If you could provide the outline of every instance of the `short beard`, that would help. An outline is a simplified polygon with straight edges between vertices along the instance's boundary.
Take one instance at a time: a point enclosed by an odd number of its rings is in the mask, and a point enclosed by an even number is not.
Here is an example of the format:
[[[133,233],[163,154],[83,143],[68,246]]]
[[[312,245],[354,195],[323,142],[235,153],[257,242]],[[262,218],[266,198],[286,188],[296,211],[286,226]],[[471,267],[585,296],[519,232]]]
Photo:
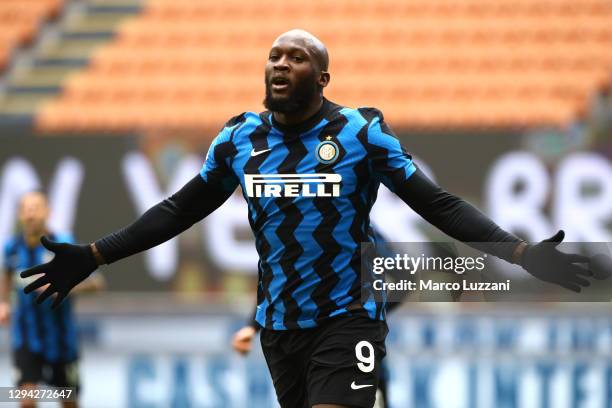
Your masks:
[[[311,77],[306,79],[293,90],[287,97],[275,98],[272,95],[271,88],[271,84],[266,81],[266,95],[263,104],[268,111],[283,113],[294,113],[306,109],[316,95],[321,92],[321,87],[315,82],[315,72]]]

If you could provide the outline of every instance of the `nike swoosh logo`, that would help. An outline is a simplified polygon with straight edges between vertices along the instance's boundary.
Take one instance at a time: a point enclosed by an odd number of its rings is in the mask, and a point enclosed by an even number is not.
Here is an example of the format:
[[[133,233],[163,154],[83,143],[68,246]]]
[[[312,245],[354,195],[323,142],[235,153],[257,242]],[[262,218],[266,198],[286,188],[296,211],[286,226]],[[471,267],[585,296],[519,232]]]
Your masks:
[[[271,150],[272,149],[266,149],[258,151],[254,151],[256,150],[254,148],[251,152],[251,157],[254,157],[267,152]]]
[[[372,384],[368,385],[369,384],[358,385],[353,381],[351,384],[351,389],[355,390],[367,387],[369,387],[373,386]]]

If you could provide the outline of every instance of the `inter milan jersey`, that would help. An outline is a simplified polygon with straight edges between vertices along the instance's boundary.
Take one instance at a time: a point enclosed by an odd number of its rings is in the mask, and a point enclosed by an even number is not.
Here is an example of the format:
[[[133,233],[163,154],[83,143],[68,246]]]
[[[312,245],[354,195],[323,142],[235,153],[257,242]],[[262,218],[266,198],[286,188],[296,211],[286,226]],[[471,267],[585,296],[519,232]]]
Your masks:
[[[77,358],[77,344],[76,327],[73,319],[71,300],[66,298],[55,311],[50,306],[52,300],[48,299],[40,305],[36,304],[37,291],[25,295],[23,289],[31,280],[25,279],[18,276],[21,271],[48,261],[54,256],[40,244],[35,247],[29,247],[24,240],[23,236],[19,235],[10,240],[4,247],[5,272],[11,274],[14,288],[13,309],[11,320],[11,336],[13,349],[25,348],[31,352],[41,354],[47,362],[71,362]],[[54,241],[70,243],[74,242],[70,235],[51,234],[50,238]]]
[[[416,169],[411,159],[384,121],[381,112],[372,108],[350,109],[325,100],[322,108],[313,118],[297,126],[286,126],[275,122],[271,112],[256,113],[246,112],[230,120],[214,140],[200,174],[204,180],[230,191],[240,185],[249,210],[249,221],[255,237],[259,259],[259,277],[256,321],[264,327],[277,330],[314,327],[323,319],[361,309],[374,319],[384,319],[384,307],[374,297],[362,299],[360,243],[375,241],[371,233],[369,215],[381,181],[392,190],[410,177]]]

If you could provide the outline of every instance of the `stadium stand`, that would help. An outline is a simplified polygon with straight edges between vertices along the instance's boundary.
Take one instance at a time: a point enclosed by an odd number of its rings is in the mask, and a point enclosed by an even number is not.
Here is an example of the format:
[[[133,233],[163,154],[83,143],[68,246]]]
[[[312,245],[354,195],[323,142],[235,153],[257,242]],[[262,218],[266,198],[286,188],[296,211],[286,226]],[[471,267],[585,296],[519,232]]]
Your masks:
[[[34,113],[40,104],[58,94],[66,77],[71,73],[87,66],[91,52],[100,45],[107,43],[114,33],[113,29],[122,18],[133,14],[139,10],[138,3],[131,3],[121,0],[121,4],[108,0],[73,0],[69,1],[51,0],[0,1],[0,14],[5,22],[0,30],[0,38],[16,36],[16,29],[10,28],[21,24],[22,29],[17,42],[6,39],[0,41],[5,50],[0,47],[0,57],[7,54],[6,48],[11,44],[16,44],[20,51],[18,58],[14,56],[11,64],[0,71],[0,80],[4,85],[0,90],[0,120],[7,120],[11,123],[31,122]]]
[[[330,47],[332,82],[327,94],[332,99],[349,106],[370,105],[379,107],[394,126],[407,128],[557,126],[570,122],[593,94],[609,78],[612,71],[612,3],[607,0],[501,0],[492,2],[487,0],[396,1],[358,2],[349,0],[298,2],[228,0],[221,2],[195,2],[191,0],[150,0],[143,2],[140,13],[119,23],[115,36],[93,53],[86,67],[66,79],[59,94],[40,108],[36,117],[38,128],[46,132],[71,131],[122,131],[147,128],[217,129],[229,117],[244,109],[260,110],[263,93],[263,67],[267,50],[277,34],[294,27],[306,28],[323,39]]]
[[[28,43],[32,40],[41,21],[43,21],[57,14],[62,2],[61,0],[3,0],[0,4],[0,70],[5,68],[13,49]]]
[[[0,92],[0,118],[4,117],[6,113],[19,115],[19,109],[14,109],[26,99],[29,103],[29,96],[23,97],[22,88],[13,89],[10,84],[5,84],[2,80],[10,66],[10,62],[17,60],[16,54],[19,49],[30,46],[34,42],[43,23],[55,18],[60,12],[63,3],[62,0],[2,0],[0,4]],[[17,101],[12,100],[10,93],[14,91]],[[31,120],[27,116],[25,120]]]

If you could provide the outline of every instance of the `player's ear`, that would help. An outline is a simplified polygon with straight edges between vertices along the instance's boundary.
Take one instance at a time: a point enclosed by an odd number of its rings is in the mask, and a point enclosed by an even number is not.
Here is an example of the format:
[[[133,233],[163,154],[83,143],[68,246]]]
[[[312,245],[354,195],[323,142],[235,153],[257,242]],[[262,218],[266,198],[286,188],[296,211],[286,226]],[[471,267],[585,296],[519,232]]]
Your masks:
[[[330,80],[330,75],[329,73],[325,71],[321,71],[318,82],[320,86],[324,88],[325,87],[329,84]]]

